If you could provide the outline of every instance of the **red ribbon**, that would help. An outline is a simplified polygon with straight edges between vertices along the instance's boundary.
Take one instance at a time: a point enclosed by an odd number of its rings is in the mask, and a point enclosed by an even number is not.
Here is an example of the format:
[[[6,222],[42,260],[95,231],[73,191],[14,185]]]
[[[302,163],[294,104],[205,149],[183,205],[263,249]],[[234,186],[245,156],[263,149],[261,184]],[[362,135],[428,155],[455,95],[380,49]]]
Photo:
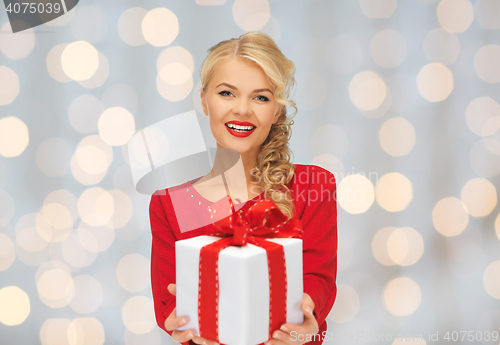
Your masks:
[[[201,248],[200,255],[199,280],[198,309],[200,336],[220,343],[218,331],[218,259],[220,251],[231,245],[238,246],[243,246],[249,243],[259,246],[266,250],[268,260],[270,296],[269,327],[269,337],[272,337],[272,332],[286,322],[286,265],[283,246],[263,238],[302,238],[302,230],[301,221],[297,219],[287,220],[286,216],[282,213],[274,202],[268,199],[263,199],[251,206],[244,215],[240,212],[236,212],[214,223],[218,230],[206,235],[221,237],[223,238]],[[229,198],[230,205],[234,211],[234,208],[231,198]]]

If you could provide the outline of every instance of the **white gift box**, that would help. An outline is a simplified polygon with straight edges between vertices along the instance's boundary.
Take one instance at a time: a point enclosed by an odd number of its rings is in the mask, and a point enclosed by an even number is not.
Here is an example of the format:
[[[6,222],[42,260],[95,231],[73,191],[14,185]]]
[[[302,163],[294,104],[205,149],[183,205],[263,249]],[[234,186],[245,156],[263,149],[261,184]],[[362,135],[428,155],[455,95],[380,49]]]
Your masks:
[[[248,243],[244,246],[230,246],[222,250],[219,254],[218,268],[219,272],[219,340],[221,344],[238,345],[253,345],[263,343],[269,339],[269,276],[266,250],[253,244]],[[176,241],[175,245],[176,261],[176,311],[177,317],[187,317],[188,323],[177,330],[185,330],[194,329],[195,335],[199,336],[198,308],[199,261],[201,248],[220,239],[222,237],[206,236],[198,236],[189,239]],[[283,245],[286,263],[287,293],[286,299],[287,303],[286,322],[292,324],[301,325],[305,319],[301,309],[303,294],[302,240],[295,238],[265,238],[270,241]]]

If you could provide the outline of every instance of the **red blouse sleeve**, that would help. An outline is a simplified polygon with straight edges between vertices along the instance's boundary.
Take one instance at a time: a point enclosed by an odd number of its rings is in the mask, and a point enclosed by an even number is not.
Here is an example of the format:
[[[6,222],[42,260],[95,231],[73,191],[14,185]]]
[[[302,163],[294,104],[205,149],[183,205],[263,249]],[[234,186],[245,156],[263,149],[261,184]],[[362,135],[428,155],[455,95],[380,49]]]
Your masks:
[[[313,173],[309,176],[310,180],[305,210],[301,218],[303,229],[303,270],[304,292],[310,296],[315,305],[314,312],[319,328],[325,320],[333,306],[337,293],[336,277],[337,273],[337,249],[338,245],[337,226],[336,183],[334,175],[324,168],[314,166]]]
[[[167,288],[169,284],[175,283],[175,237],[166,217],[163,201],[166,196],[161,197],[157,190],[151,197],[149,209],[150,220],[152,236],[151,261],[151,280],[155,314],[158,326],[171,336],[173,332],[165,329],[165,320],[171,313],[176,305],[176,297],[169,292]],[[182,345],[189,345],[195,343],[186,342]],[[165,190],[160,193],[165,196]]]

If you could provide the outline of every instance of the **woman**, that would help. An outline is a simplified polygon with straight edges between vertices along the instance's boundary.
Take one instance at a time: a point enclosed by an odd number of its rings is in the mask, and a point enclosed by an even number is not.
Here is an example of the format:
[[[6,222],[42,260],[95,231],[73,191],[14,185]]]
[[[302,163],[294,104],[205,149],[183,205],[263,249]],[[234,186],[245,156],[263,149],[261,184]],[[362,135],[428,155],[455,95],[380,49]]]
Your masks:
[[[257,32],[248,32],[235,39],[223,41],[208,50],[209,54],[201,67],[201,97],[204,114],[209,118],[210,128],[219,148],[229,148],[239,152],[244,169],[246,180],[243,184],[249,198],[241,208],[242,212],[263,197],[271,199],[289,219],[294,218],[301,219],[303,230],[303,262],[304,294],[302,305],[305,320],[302,325],[283,324],[265,344],[321,344],[326,334],[326,318],[332,307],[336,297],[337,245],[337,232],[336,183],[333,174],[318,166],[290,163],[289,141],[293,122],[287,114],[286,104],[295,108],[295,101],[288,99],[290,90],[293,86],[295,69],[293,62],[287,59],[268,35]],[[159,326],[177,342],[185,344],[217,344],[212,340],[194,336],[193,330],[181,331],[176,329],[187,323],[184,317],[177,317],[175,305],[175,241],[210,233],[216,228],[211,224],[183,233],[179,227],[169,194],[171,188],[153,193],[150,205],[150,219],[153,238],[151,263],[152,285],[156,317]],[[195,182],[191,181],[177,187],[186,190],[186,208],[190,207],[192,201],[200,205],[215,205],[211,200],[218,200],[216,184],[200,184],[215,176],[213,168],[210,173]]]

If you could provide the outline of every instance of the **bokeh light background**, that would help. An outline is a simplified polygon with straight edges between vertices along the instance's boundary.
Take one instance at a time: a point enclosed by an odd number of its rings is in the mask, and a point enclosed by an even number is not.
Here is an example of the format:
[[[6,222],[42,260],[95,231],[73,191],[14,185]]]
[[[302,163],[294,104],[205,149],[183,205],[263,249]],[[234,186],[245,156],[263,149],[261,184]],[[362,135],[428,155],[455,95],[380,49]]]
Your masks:
[[[135,191],[131,177],[126,143],[139,130],[168,117],[194,109],[201,113],[199,71],[207,49],[218,42],[255,29],[269,34],[297,67],[295,98],[298,104],[291,146],[297,163],[321,165],[334,173],[338,182],[338,298],[327,320],[329,331],[340,336],[359,331],[374,335],[423,334],[439,332],[441,339],[447,331],[500,331],[500,222],[497,190],[500,181],[500,0],[337,0],[253,0],[103,1],[87,0],[56,21],[13,35],[4,10],[0,14],[0,344],[86,345],[107,344],[171,344],[175,343],[155,323],[149,274],[151,237],[148,210],[150,198]],[[431,341],[395,341],[385,343],[425,344]],[[380,343],[361,336],[358,343]],[[324,341],[329,344],[353,341]]]

